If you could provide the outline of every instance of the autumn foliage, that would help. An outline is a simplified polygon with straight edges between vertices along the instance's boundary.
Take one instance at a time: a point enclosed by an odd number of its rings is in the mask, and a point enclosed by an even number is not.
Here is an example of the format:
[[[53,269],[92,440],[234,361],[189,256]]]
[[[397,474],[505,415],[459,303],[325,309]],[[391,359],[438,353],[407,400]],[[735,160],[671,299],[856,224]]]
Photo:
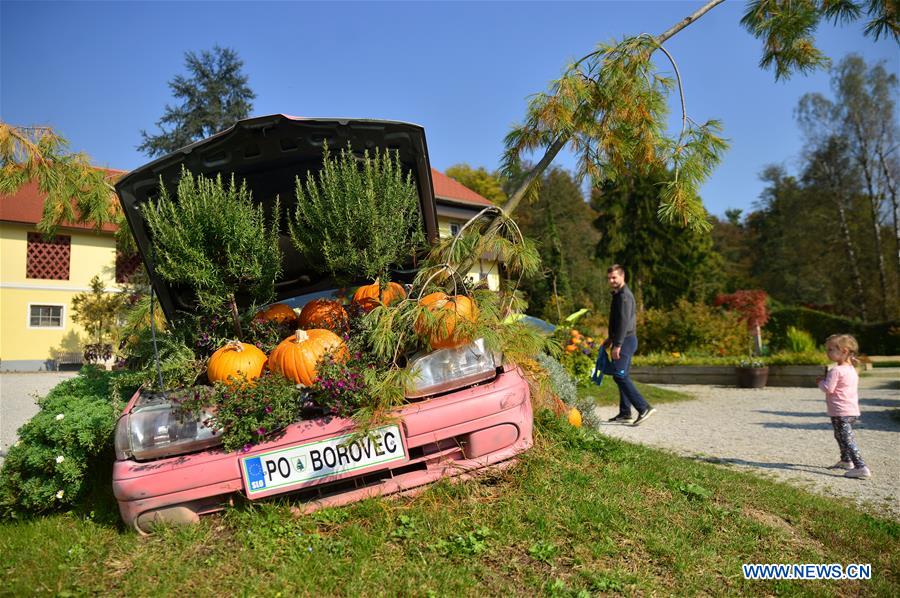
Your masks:
[[[716,297],[715,305],[722,306],[736,311],[740,314],[741,320],[745,322],[751,331],[764,326],[768,321],[770,315],[767,306],[767,293],[762,290],[739,290],[734,293],[728,294],[722,294]]]

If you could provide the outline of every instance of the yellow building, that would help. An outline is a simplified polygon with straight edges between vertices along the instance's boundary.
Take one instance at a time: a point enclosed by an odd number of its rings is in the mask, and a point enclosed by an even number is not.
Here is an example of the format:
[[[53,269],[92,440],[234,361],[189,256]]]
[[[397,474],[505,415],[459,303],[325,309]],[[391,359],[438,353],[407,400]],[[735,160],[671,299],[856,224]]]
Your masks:
[[[85,225],[63,226],[52,240],[38,233],[35,227],[41,216],[44,198],[35,183],[29,183],[15,194],[0,196],[0,371],[29,371],[52,370],[65,363],[80,363],[84,336],[83,330],[71,320],[71,301],[75,295],[90,290],[89,282],[94,275],[101,276],[108,291],[115,292],[121,290],[117,284],[115,230],[111,225],[98,232]]]
[[[466,221],[475,216],[483,209],[495,205],[479,194],[437,170],[431,169],[432,175],[440,237],[444,238],[457,234]],[[486,281],[490,290],[498,290],[500,282],[498,264],[488,256],[484,256],[479,262],[468,274],[468,278],[474,281]]]

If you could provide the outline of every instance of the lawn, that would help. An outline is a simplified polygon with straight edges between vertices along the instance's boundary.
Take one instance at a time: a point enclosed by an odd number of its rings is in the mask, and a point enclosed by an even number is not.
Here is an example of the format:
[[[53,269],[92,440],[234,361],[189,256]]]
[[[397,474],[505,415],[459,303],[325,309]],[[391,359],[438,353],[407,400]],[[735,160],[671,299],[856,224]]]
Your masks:
[[[578,393],[580,397],[592,397],[598,405],[604,406],[609,405],[618,405],[619,401],[618,388],[610,377],[604,377],[603,383],[599,386],[590,383],[578,385]],[[652,405],[663,403],[693,399],[692,395],[667,389],[650,384],[635,382],[635,385],[648,402]]]
[[[0,524],[3,595],[46,593],[64,595],[100,592],[118,595],[535,595],[574,596],[598,593],[695,594],[894,595],[900,581],[900,524],[862,513],[847,502],[817,496],[789,486],[596,435],[582,433],[544,414],[538,421],[535,446],[513,468],[463,484],[439,483],[415,498],[371,500],[298,518],[292,516],[289,501],[275,501],[238,507],[188,528],[163,530],[148,538],[121,529],[106,486],[78,512]],[[741,574],[741,563],[872,563],[871,581],[746,581]]]

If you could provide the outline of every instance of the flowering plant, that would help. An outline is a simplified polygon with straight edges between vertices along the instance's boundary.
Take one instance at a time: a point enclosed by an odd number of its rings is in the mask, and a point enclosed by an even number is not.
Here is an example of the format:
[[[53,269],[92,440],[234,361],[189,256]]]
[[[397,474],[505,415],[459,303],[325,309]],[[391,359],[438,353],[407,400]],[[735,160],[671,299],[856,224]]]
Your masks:
[[[757,358],[750,357],[746,359],[742,359],[739,363],[739,367],[744,368],[754,368],[754,369],[766,367],[766,363]]]
[[[366,380],[367,375],[375,369],[375,365],[364,360],[362,352],[355,352],[348,360],[341,362],[335,360],[333,355],[326,355],[318,365],[318,376],[311,390],[311,400],[328,414],[343,417],[350,417],[362,406],[368,404],[370,396],[370,387]]]
[[[180,403],[182,408],[189,412],[198,412],[205,407],[211,407],[215,415],[203,423],[222,434],[223,445],[226,450],[248,450],[271,434],[280,430],[299,419],[305,396],[295,383],[278,374],[267,371],[252,383],[231,383],[217,382],[214,387],[195,387],[186,393],[187,397]]]

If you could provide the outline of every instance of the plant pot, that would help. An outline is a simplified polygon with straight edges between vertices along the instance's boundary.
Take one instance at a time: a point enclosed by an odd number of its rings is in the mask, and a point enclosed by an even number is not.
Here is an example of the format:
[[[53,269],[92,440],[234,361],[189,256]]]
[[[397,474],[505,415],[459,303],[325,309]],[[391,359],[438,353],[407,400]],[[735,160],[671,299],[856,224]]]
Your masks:
[[[768,379],[769,368],[767,366],[762,368],[740,367],[737,368],[737,374],[738,386],[744,388],[761,388],[765,387]]]

